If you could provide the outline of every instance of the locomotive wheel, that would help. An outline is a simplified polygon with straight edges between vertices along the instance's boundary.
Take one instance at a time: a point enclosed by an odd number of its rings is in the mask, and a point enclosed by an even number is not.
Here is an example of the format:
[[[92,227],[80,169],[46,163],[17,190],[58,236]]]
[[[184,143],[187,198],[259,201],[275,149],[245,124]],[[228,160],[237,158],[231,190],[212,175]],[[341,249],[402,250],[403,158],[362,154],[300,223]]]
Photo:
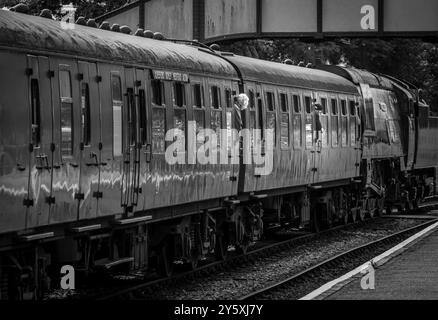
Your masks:
[[[383,215],[384,203],[384,198],[380,198],[376,200],[376,212],[377,216],[381,216]]]
[[[174,256],[170,241],[165,240],[161,246],[160,245],[158,260],[158,271],[160,275],[164,277],[168,277],[172,276],[174,268],[173,259]]]
[[[343,217],[342,221],[344,225],[348,224],[349,220],[349,216],[348,211],[344,210],[343,211]]]
[[[239,244],[237,248],[238,253],[240,254],[244,254],[244,255],[248,252],[249,244],[250,243],[244,242],[246,243]]]
[[[189,268],[192,270],[196,270],[198,267],[199,261],[199,257],[195,256],[197,257],[192,257],[190,260],[189,264]]]
[[[216,259],[221,261],[226,259],[227,258],[228,246],[228,242],[226,238],[223,234],[217,234],[216,237],[215,253]]]
[[[376,206],[376,200],[374,199],[368,199],[368,210],[370,218],[373,218],[375,216]]]
[[[359,209],[358,212],[359,210],[358,214],[359,212],[359,217],[358,217],[360,221],[364,221],[366,216],[366,213],[367,211],[363,209]]]
[[[356,209],[352,209],[350,215],[351,213],[351,219],[354,224],[357,220],[357,212],[358,210]]]

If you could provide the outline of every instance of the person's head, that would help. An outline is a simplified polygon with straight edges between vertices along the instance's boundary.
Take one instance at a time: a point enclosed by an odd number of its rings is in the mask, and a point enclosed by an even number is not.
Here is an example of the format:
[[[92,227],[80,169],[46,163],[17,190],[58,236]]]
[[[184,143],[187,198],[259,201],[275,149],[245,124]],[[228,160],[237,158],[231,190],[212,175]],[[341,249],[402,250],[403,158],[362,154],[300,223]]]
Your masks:
[[[239,94],[236,98],[237,105],[239,106],[240,110],[243,110],[247,108],[248,107],[249,99],[247,95],[245,94]]]

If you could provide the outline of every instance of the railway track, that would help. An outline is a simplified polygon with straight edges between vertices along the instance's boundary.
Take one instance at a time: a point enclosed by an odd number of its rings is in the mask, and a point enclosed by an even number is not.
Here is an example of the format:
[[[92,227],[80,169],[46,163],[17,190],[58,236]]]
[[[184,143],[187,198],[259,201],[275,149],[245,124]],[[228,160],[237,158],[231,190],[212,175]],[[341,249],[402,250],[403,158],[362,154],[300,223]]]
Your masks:
[[[395,233],[385,237],[357,247],[337,255],[304,270],[294,275],[246,295],[240,297],[240,300],[252,300],[281,299],[298,298],[318,287],[341,274],[352,269],[358,265],[370,260],[378,254],[385,251],[389,248],[419,231],[438,221],[438,219],[431,219],[431,220],[410,228]]]
[[[99,288],[96,290],[91,290],[91,293],[82,294],[78,294],[72,298],[83,298],[97,300],[126,299],[132,299],[141,298],[143,292],[152,292],[161,288],[174,285],[188,279],[193,279],[225,270],[237,267],[246,263],[274,255],[279,252],[304,244],[311,242],[316,239],[325,236],[350,228],[359,228],[372,220],[365,220],[338,226],[318,233],[310,233],[303,235],[289,238],[285,240],[279,241],[254,248],[245,254],[232,254],[226,260],[210,262],[200,266],[194,270],[180,272],[169,278],[157,278],[153,277],[146,280],[122,281],[116,281],[114,286],[107,288]],[[434,197],[421,204],[416,212],[423,211],[431,207],[438,205],[438,199]]]
[[[217,261],[201,266],[194,270],[183,272],[169,278],[161,278],[137,285],[122,288],[116,292],[112,292],[108,294],[100,295],[93,297],[98,300],[106,300],[124,298],[130,299],[135,297],[136,292],[147,290],[152,291],[156,288],[161,286],[170,285],[175,282],[190,278],[201,276],[210,272],[215,272],[219,270],[235,266],[256,258],[274,254],[280,251],[285,250],[294,246],[307,243],[320,236],[331,233],[354,226],[359,226],[366,223],[366,221],[337,226],[331,229],[322,231],[318,233],[311,233],[270,244],[264,246],[256,249],[250,250],[245,254],[237,255],[228,257],[227,260]]]

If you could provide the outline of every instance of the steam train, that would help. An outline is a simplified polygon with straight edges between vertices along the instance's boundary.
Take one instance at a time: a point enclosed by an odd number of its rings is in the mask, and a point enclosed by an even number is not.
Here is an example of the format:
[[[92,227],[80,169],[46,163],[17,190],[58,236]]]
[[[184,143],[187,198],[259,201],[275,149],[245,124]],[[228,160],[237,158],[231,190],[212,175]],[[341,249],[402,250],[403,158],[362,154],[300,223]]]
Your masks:
[[[128,28],[103,24],[98,28],[93,21],[67,25],[50,19],[0,10],[0,299],[21,299],[41,296],[46,289],[55,286],[60,267],[67,264],[84,274],[98,270],[154,269],[168,276],[177,262],[194,267],[207,256],[224,259],[231,248],[243,252],[271,228],[287,224],[290,228],[315,230],[391,211],[395,207],[411,210],[426,198],[435,195],[438,163],[438,117],[432,117],[428,106],[421,98],[421,90],[404,81],[358,69],[335,66],[303,67],[254,59],[216,50],[191,42],[176,43],[140,29],[133,36]],[[167,130],[177,127],[186,135],[188,121],[195,121],[197,128],[233,128],[236,122],[233,97],[244,92],[249,100],[248,107],[240,113],[246,129],[274,130],[272,173],[258,175],[257,164],[169,164],[165,159]],[[228,143],[223,138],[218,144]]]

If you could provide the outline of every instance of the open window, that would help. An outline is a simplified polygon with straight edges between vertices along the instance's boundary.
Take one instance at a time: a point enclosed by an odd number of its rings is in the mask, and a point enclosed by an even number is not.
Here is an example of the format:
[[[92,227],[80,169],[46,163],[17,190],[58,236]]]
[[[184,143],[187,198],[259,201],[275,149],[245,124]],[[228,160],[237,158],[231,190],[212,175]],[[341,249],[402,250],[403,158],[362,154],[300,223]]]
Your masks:
[[[41,143],[41,114],[40,101],[39,88],[39,84],[37,79],[31,79],[31,102],[32,122],[31,126],[32,136],[32,143],[35,147],[39,147]]]
[[[88,83],[83,82],[81,88],[81,118],[82,138],[82,142],[85,146],[90,145],[91,141],[91,121],[90,98],[89,87]]]
[[[293,97],[293,128],[293,141],[294,147],[298,148],[301,147],[302,141],[302,131],[301,110],[301,100],[299,95],[295,94],[291,97]]]
[[[266,96],[267,110],[270,111],[274,111],[275,109],[275,100],[274,93],[272,92],[268,91],[266,92]]]
[[[153,79],[155,80],[151,80],[152,94],[152,103],[156,105],[156,106],[160,106],[164,105],[164,99],[165,95],[164,86],[164,82],[161,80]]]
[[[174,82],[173,85],[173,100],[174,106],[181,107],[185,107],[186,105],[186,101],[185,86],[183,83],[179,82]]]
[[[220,109],[221,107],[221,95],[220,88],[217,86],[213,86],[212,85],[210,95],[211,93],[211,107],[214,109]]]
[[[204,95],[203,86],[200,84],[193,84],[192,87],[193,99],[193,103],[195,107],[200,108],[204,107]]]

